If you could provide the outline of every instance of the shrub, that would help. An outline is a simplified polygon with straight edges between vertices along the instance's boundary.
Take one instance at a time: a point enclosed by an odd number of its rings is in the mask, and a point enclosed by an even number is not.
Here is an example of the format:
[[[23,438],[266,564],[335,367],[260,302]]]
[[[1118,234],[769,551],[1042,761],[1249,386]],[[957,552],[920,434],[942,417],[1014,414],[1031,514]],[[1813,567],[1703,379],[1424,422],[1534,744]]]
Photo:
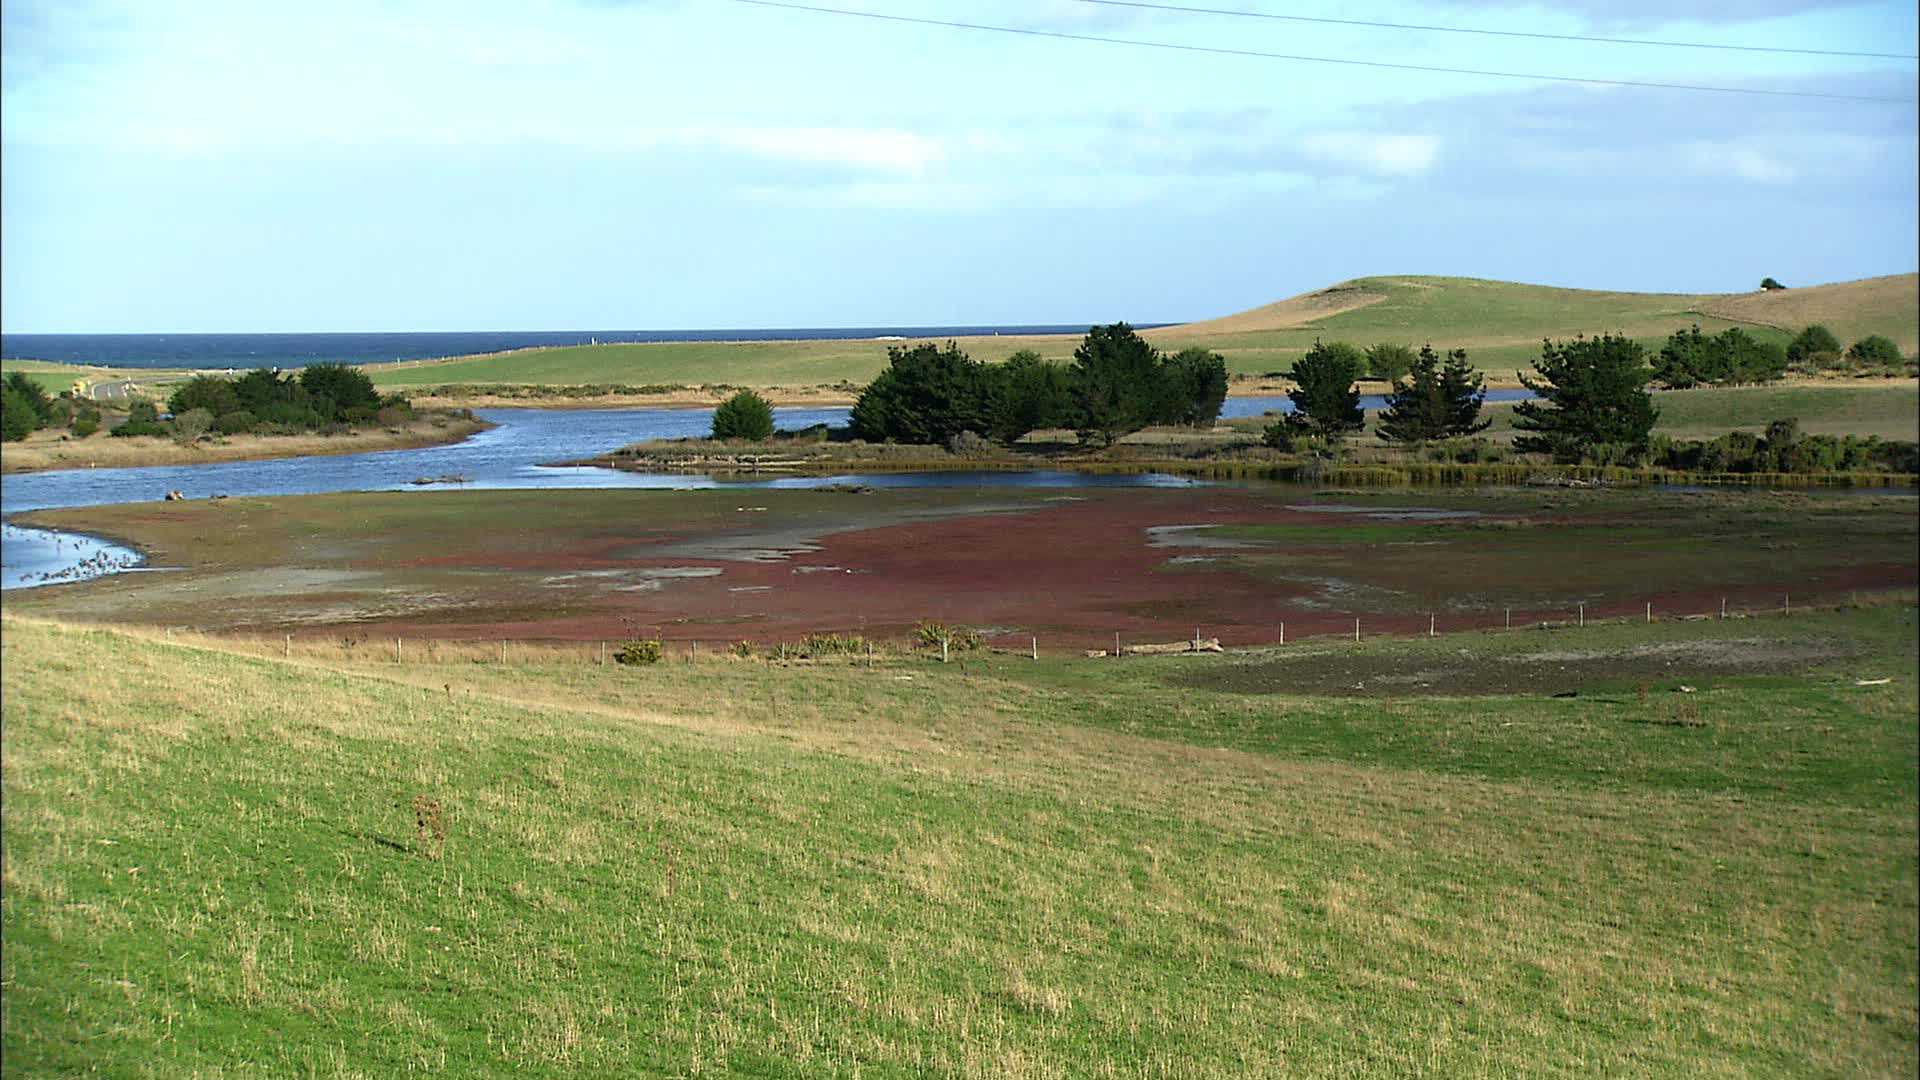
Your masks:
[[[805,657],[844,656],[864,655],[868,648],[868,642],[862,635],[852,634],[813,633],[804,637],[800,643],[800,652]]]
[[[1786,352],[1789,363],[1797,365],[1805,363],[1811,354],[1820,353],[1840,354],[1842,348],[1841,343],[1829,329],[1822,325],[1814,324],[1804,328],[1789,342]]]
[[[96,433],[101,425],[97,413],[93,417],[81,416],[76,418],[71,427],[71,432],[75,438],[85,438]]]
[[[171,434],[181,443],[191,443],[212,429],[214,417],[206,408],[195,408],[182,413],[176,414],[170,425]]]
[[[1766,276],[1760,283],[1759,288],[1764,291],[1768,291],[1785,290],[1787,287],[1776,279],[1770,276]]]
[[[1294,452],[1304,433],[1303,426],[1294,423],[1291,415],[1282,415],[1262,430],[1262,442],[1265,446],[1285,452]]]
[[[955,456],[970,459],[981,459],[993,456],[995,448],[990,441],[971,431],[962,431],[949,438],[946,444],[947,451]]]
[[[1847,350],[1846,358],[1856,369],[1867,370],[1898,369],[1901,365],[1902,357],[1896,344],[1885,336],[1872,335],[1854,342]]]
[[[371,379],[359,369],[343,364],[329,362],[310,365],[301,370],[298,383],[323,421],[342,421],[356,410],[365,409],[368,417],[381,401]]]
[[[136,401],[130,407],[128,417],[125,421],[110,430],[110,435],[117,437],[140,436],[158,436],[167,434],[167,428],[158,421],[158,409],[149,401]]]
[[[862,390],[850,415],[849,426],[858,437],[873,442],[893,441],[924,445],[940,445],[962,430],[990,431],[993,379],[983,364],[973,360],[952,341],[943,349],[929,342],[907,349],[888,347],[889,366]]]
[[[247,410],[240,409],[219,416],[215,424],[216,429],[223,435],[243,434],[252,431],[257,423],[255,416]]]
[[[1387,343],[1379,343],[1365,350],[1367,371],[1371,378],[1384,381],[1392,381],[1405,377],[1412,369],[1417,354],[1407,345]]]
[[[172,394],[168,401],[170,411],[177,416],[202,408],[216,417],[240,408],[240,403],[233,381],[215,376],[197,375],[190,379]]]
[[[657,664],[662,656],[662,642],[657,639],[637,639],[624,642],[615,654],[616,663],[631,666]]]
[[[774,427],[771,404],[752,390],[742,390],[732,396],[715,409],[712,420],[711,436],[716,439],[738,439],[756,442],[763,441],[772,435]]]
[[[973,650],[981,645],[981,637],[976,631],[931,620],[924,620],[915,625],[914,632],[918,644],[924,647],[939,648],[944,641],[951,650]]]

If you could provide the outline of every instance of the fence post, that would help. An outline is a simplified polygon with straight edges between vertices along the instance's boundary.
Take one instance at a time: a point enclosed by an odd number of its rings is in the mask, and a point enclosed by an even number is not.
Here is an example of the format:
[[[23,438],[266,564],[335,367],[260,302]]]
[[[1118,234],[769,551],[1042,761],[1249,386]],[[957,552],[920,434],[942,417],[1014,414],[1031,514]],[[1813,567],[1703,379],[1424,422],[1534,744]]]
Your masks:
[[[1504,620],[1505,618],[1505,630],[1511,630],[1511,607],[1506,607],[1505,610]]]
[[[1114,635],[1114,648],[1113,655],[1117,660],[1120,655],[1120,634],[1116,631]]]
[[[1646,604],[1646,622],[1651,625],[1651,603],[1649,600]]]
[[[1579,604],[1578,626],[1584,627],[1584,602]]]
[[[1790,593],[1784,596],[1784,614],[1791,615],[1791,608]]]
[[[1037,648],[1037,635],[1032,637],[1031,650],[1031,656],[1034,661],[1037,661],[1038,657]]]
[[[949,637],[945,636],[941,637],[942,651],[942,662],[945,663],[949,662]]]
[[[1720,609],[1719,618],[1723,621],[1726,617],[1726,599],[1723,595],[1720,602]]]
[[[599,657],[598,662],[602,667],[606,662],[606,642],[602,639],[598,644]]]
[[[1279,625],[1279,644],[1283,646],[1286,642],[1285,631],[1285,624],[1283,620]]]
[[[402,663],[401,640],[397,635],[394,642],[395,646],[395,661],[396,665]]]
[[[1436,636],[1436,627],[1437,615],[1430,613],[1430,619],[1429,636],[1432,637]]]
[[[284,641],[284,657],[290,660],[291,644],[291,635],[286,633]]]
[[[1354,626],[1354,639],[1357,644],[1361,641],[1361,636],[1360,619],[1356,616]]]
[[[506,662],[506,644],[503,638],[499,643],[499,663],[503,666]]]

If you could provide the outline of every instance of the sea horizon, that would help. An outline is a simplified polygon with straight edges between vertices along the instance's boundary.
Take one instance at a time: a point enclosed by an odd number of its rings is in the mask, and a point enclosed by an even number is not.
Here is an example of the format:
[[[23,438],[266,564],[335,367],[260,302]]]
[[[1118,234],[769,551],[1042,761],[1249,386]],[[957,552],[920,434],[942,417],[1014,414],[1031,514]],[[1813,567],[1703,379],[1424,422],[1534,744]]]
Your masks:
[[[329,361],[370,364],[487,354],[530,348],[601,344],[632,344],[800,340],[935,339],[983,336],[1080,334],[1095,323],[1064,323],[732,329],[514,331],[429,331],[232,333],[0,334],[0,358],[119,368],[229,368],[294,367]],[[1178,324],[1160,322],[1133,324],[1142,329]]]

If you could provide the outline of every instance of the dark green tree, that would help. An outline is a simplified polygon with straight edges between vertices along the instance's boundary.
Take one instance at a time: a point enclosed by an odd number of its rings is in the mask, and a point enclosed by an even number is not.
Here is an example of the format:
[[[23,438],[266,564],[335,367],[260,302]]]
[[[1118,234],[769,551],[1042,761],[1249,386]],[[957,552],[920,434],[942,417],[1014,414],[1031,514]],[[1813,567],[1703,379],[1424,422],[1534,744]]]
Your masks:
[[[1764,291],[1786,290],[1786,286],[1771,276],[1763,278],[1759,288]]]
[[[1674,332],[1652,361],[1653,382],[1668,389],[1687,389],[1713,380],[1710,374],[1709,340],[1696,323],[1688,330]]]
[[[1901,364],[1902,358],[1898,346],[1891,340],[1881,335],[1872,335],[1854,342],[1847,350],[1846,357],[1857,369],[1877,369],[1896,368]]]
[[[1117,437],[1141,429],[1153,421],[1163,396],[1160,389],[1161,361],[1158,352],[1124,322],[1091,328],[1076,349],[1071,370],[1081,438],[1099,438],[1103,445],[1111,445]]]
[[[1189,347],[1164,360],[1160,373],[1162,400],[1156,422],[1189,426],[1210,426],[1218,417],[1228,389],[1228,375],[1224,357],[1205,348]]]
[[[19,442],[41,426],[41,420],[31,401],[17,390],[10,378],[0,389],[0,439]]]
[[[4,382],[5,388],[14,391],[28,407],[34,416],[36,429],[50,422],[54,412],[52,399],[41,385],[21,371],[7,373]]]
[[[1788,344],[1786,354],[1788,362],[1796,366],[1804,365],[1815,353],[1841,353],[1841,343],[1829,329],[1822,325],[1814,324],[1804,328]]]
[[[1720,382],[1733,385],[1759,384],[1778,380],[1785,374],[1787,359],[1783,349],[1772,343],[1759,341],[1740,328],[1730,327],[1713,337],[1713,367],[1724,374]]]
[[[860,394],[850,416],[850,427],[857,437],[871,441],[942,445],[962,431],[984,433],[991,429],[994,379],[985,365],[973,360],[951,340],[944,350],[929,342],[909,348],[889,347],[889,365]]]
[[[711,437],[715,439],[737,439],[758,442],[770,438],[774,429],[772,408],[770,403],[752,390],[741,390],[717,407],[712,418]]]
[[[1581,461],[1600,446],[1620,447],[1633,454],[1645,453],[1658,413],[1645,386],[1654,378],[1643,348],[1628,337],[1606,334],[1596,338],[1581,337],[1557,344],[1550,339],[1543,342],[1542,358],[1535,366],[1538,378],[1520,374],[1520,382],[1540,399],[1520,402],[1514,408],[1515,428],[1522,433],[1513,440],[1516,451],[1549,453],[1561,461]]]
[[[1473,434],[1486,429],[1492,422],[1478,420],[1485,395],[1482,376],[1471,367],[1464,349],[1449,351],[1444,367],[1431,345],[1423,346],[1412,363],[1407,381],[1395,379],[1377,428],[1386,440],[1408,444]]]
[[[1032,350],[1019,350],[994,370],[996,387],[992,399],[992,416],[989,435],[1002,443],[1012,444],[1033,430],[1076,427],[1075,407],[1070,374],[1062,365],[1049,362]]]
[[[1412,370],[1416,354],[1408,345],[1390,343],[1379,343],[1365,350],[1368,375],[1375,380],[1393,381],[1406,377]]]
[[[216,417],[241,408],[233,380],[210,375],[196,375],[180,386],[170,397],[168,403],[169,410],[177,416],[195,409],[204,409]]]
[[[329,362],[310,365],[302,369],[299,376],[300,385],[307,395],[311,406],[325,421],[340,422],[351,420],[361,413],[370,413],[379,406],[379,397],[370,378],[357,368],[342,364]]]
[[[1291,375],[1298,387],[1287,394],[1294,405],[1294,422],[1309,432],[1333,440],[1364,427],[1364,414],[1359,404],[1360,396],[1356,383],[1362,372],[1363,357],[1353,348],[1342,343],[1324,345],[1316,340],[1303,357],[1294,364]]]

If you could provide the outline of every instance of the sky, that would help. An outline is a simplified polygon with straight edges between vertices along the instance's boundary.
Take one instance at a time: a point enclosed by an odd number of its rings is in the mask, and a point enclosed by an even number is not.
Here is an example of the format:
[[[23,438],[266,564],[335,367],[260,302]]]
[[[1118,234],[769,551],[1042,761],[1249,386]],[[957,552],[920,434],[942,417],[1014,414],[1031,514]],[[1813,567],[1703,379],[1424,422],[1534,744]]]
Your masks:
[[[1776,0],[1541,0],[1524,4],[1186,0],[1192,6],[1475,29],[1898,54],[1891,59],[1573,42],[1283,21],[1056,0],[816,0],[821,6],[1086,37],[1393,64],[1889,99],[1872,101],[1568,83],[1233,55],[887,21],[718,0],[336,0],[324,5],[132,0],[3,1],[0,31],[0,325],[7,333],[659,329],[1186,321],[1228,313],[1361,275],[1448,274],[1590,288],[1691,292],[1747,291],[1768,275],[1793,286],[1916,269],[1916,17],[1914,4]]]

